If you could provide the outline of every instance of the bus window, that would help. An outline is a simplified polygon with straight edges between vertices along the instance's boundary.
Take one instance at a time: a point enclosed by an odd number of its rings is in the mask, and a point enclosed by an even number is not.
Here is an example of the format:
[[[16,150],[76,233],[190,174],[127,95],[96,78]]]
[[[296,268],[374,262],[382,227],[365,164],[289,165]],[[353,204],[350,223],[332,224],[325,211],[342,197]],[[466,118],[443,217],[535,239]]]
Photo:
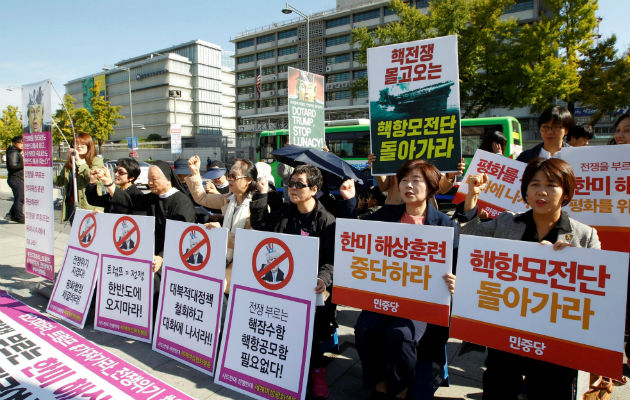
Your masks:
[[[519,121],[512,121],[511,123],[512,127],[512,131],[517,133],[518,134],[513,135],[513,144],[519,146],[521,145],[521,133],[520,126],[518,122]]]
[[[482,137],[486,132],[491,132],[498,131],[504,133],[502,125],[483,125],[479,126],[461,126],[462,152],[462,156],[466,158],[472,158],[479,147],[481,145]]]
[[[327,132],[326,137],[327,145],[330,151],[342,158],[367,158],[369,151],[370,142],[369,135],[369,131],[356,131],[354,132]]]
[[[263,160],[269,162],[273,161],[274,157],[271,153],[277,149],[277,136],[266,136],[260,138],[260,160]]]

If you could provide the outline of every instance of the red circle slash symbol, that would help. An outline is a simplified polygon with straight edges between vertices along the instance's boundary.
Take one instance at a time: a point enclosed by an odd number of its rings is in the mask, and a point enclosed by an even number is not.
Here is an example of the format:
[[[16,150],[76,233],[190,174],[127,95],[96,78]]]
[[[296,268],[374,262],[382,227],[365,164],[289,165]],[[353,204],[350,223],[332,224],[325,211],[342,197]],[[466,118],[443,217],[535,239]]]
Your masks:
[[[194,271],[198,271],[205,267],[209,260],[211,249],[209,237],[203,228],[193,225],[184,230],[181,236],[179,246],[179,252],[182,263],[190,270]],[[185,238],[188,238],[185,247],[184,244]]]
[[[90,213],[85,216],[81,222],[79,228],[79,232],[78,237],[80,245],[85,248],[89,247],[95,239],[96,229],[96,220],[94,214]]]
[[[273,238],[268,238],[261,241],[255,249],[253,253],[252,262],[253,273],[257,281],[264,287],[271,290],[278,290],[286,286],[290,281],[293,274],[294,266],[294,260],[291,252],[287,245],[279,239]],[[289,262],[284,264],[284,271],[280,266],[285,260]]]
[[[127,256],[132,254],[139,248],[140,240],[140,233],[139,228],[135,220],[128,216],[124,216],[119,219],[116,222],[113,229],[113,239],[116,249],[122,254]]]

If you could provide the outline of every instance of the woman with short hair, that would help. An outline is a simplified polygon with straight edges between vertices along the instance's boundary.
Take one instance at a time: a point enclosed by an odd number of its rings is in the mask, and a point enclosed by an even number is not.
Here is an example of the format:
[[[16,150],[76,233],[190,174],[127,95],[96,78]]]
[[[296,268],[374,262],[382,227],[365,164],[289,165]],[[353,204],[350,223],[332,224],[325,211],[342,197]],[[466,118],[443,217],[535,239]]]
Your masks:
[[[98,186],[97,184],[98,180],[102,180],[103,186],[107,188],[114,184],[122,190],[127,192],[131,196],[143,195],[141,191],[134,183],[140,174],[140,167],[137,161],[131,158],[121,158],[116,162],[113,181],[110,176],[108,168],[104,167],[92,171],[89,183],[86,188],[86,196],[88,203],[94,206],[103,207],[106,213],[131,214],[145,214],[142,212],[136,211],[131,208],[123,207],[110,201],[111,196],[107,193],[99,195],[97,190]]]

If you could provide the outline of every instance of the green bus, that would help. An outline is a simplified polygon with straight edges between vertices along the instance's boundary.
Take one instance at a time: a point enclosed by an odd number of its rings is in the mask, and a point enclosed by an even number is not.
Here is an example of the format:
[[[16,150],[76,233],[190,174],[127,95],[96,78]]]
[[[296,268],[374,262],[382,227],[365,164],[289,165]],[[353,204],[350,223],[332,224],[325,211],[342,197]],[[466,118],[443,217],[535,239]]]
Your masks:
[[[370,130],[369,119],[354,119],[350,120],[326,121],[325,138],[329,150],[341,157],[360,171],[368,166],[367,157],[370,152]],[[481,139],[484,133],[490,131],[499,131],[503,133],[507,141],[505,156],[516,158],[522,150],[521,127],[517,119],[513,117],[507,116],[505,117],[496,117],[465,119],[461,120],[462,154],[468,164],[481,143]],[[288,129],[280,129],[261,132],[259,138],[258,161],[264,161],[271,165],[274,178],[280,187],[280,179],[277,173],[277,162],[271,153],[284,145],[288,139]]]

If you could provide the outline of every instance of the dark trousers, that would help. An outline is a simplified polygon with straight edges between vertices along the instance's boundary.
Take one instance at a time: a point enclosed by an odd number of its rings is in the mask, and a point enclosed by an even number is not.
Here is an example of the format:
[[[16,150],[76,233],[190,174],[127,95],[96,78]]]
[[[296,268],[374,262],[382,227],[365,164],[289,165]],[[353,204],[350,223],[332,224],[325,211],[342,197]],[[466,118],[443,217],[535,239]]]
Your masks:
[[[23,223],[24,221],[24,182],[22,179],[10,176],[7,181],[13,193],[14,200],[10,212],[11,217],[16,221]]]
[[[426,328],[426,323],[362,310],[355,327],[355,342],[362,366],[364,388],[373,390],[380,381],[385,380],[387,384],[387,390],[389,395],[395,396],[411,384],[418,358],[417,353],[417,346]]]
[[[561,400],[573,400],[577,375],[577,371],[566,367],[489,348],[486,363],[486,370],[483,375],[483,400],[516,400],[521,392],[525,391],[529,400],[544,400],[548,399]],[[525,375],[525,381],[522,380]]]

